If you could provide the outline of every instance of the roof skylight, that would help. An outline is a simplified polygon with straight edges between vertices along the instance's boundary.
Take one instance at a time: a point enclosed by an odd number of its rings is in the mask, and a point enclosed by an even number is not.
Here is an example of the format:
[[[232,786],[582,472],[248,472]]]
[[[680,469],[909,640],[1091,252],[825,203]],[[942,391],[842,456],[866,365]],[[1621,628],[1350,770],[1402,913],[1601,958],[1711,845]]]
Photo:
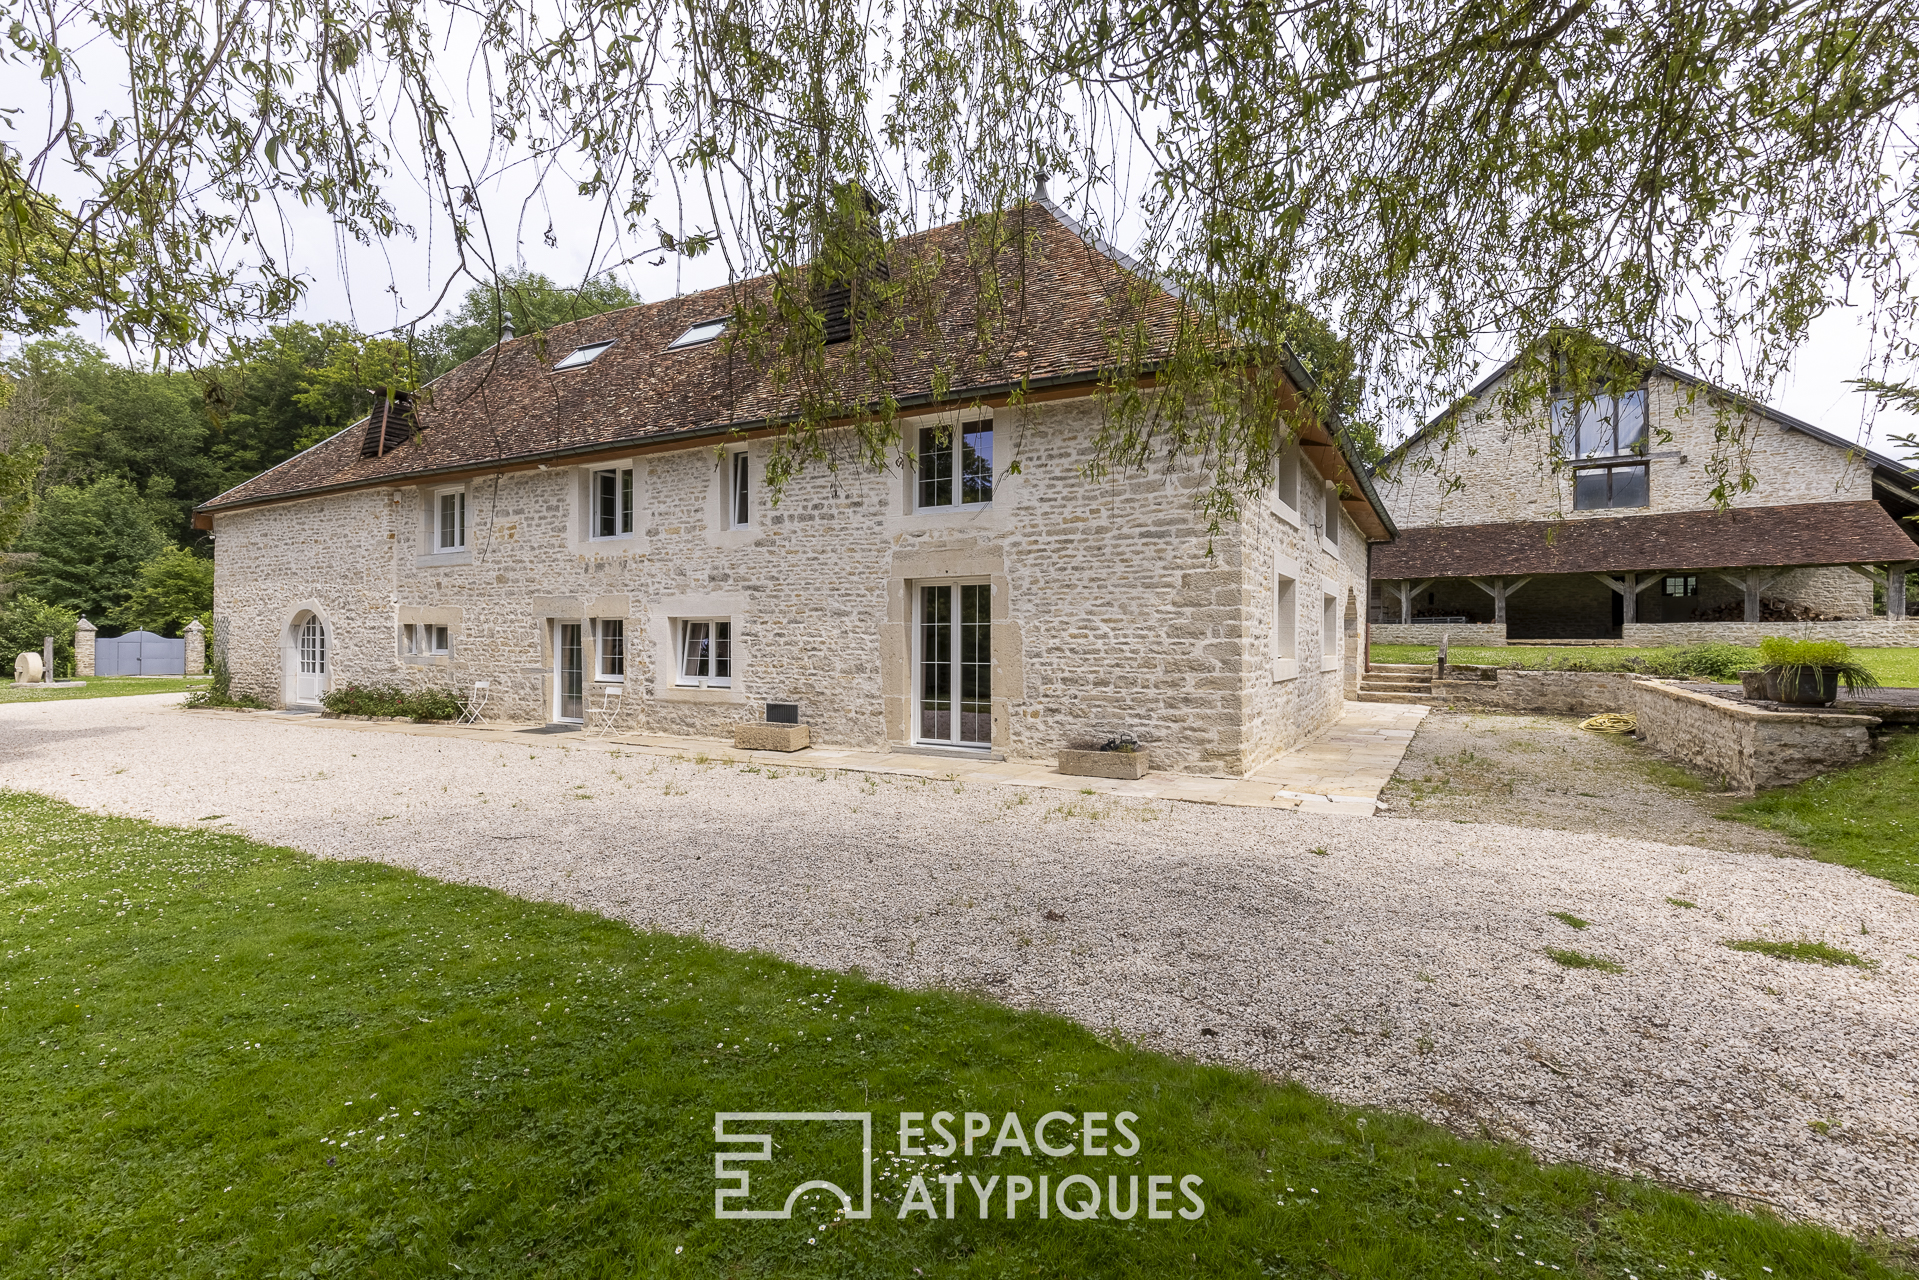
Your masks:
[[[589,364],[615,343],[611,341],[580,346],[553,366],[556,371],[583,367]]]
[[[727,316],[695,324],[668,345],[667,350],[674,350],[709,342],[722,334],[731,322]]]

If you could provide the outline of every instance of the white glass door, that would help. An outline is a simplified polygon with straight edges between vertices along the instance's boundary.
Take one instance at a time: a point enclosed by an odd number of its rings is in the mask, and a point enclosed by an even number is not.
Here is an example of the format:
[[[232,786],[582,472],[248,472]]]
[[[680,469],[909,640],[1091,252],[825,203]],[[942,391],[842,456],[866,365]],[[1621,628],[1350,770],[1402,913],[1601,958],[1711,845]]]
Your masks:
[[[990,746],[992,729],[991,586],[985,582],[954,584],[920,584],[916,590],[915,740],[923,744],[980,747]]]
[[[308,615],[298,632],[298,666],[295,683],[295,701],[302,704],[317,704],[326,690],[327,666],[326,639],[323,625],[316,615]]]
[[[582,722],[584,718],[584,653],[582,641],[582,624],[577,622],[555,623],[556,675],[556,720],[563,722]]]

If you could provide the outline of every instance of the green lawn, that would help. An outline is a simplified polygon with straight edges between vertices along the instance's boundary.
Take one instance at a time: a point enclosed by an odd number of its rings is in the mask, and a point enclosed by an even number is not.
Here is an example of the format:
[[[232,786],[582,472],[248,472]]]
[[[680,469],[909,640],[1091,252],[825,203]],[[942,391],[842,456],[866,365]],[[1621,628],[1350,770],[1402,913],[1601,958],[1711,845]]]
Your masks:
[[[1768,792],[1720,812],[1720,818],[1742,821],[1780,831],[1807,845],[1813,857],[1851,867],[1887,880],[1908,891],[1919,894],[1919,732],[1886,733],[1880,740],[1880,751],[1866,763]]]
[[[1568,664],[1609,665],[1630,658],[1647,658],[1670,650],[1646,648],[1574,647],[1547,648],[1528,646],[1488,647],[1449,647],[1449,661],[1461,664],[1535,668]],[[1852,651],[1867,665],[1885,686],[1919,687],[1919,648],[1860,648]],[[1394,663],[1431,663],[1436,660],[1437,646],[1373,644],[1370,650],[1373,662]],[[1756,650],[1752,661],[1757,665]]]
[[[1337,1106],[1298,1087],[1135,1049],[1053,1017],[1015,1012],[959,994],[903,991],[370,864],[320,862],[228,834],[97,817],[39,796],[0,794],[0,1274],[77,1276],[1393,1276],[1580,1275],[1594,1277],[1872,1277],[1897,1275],[1880,1247],[1567,1166],[1542,1167],[1515,1147],[1459,1139],[1415,1119]],[[829,1212],[804,1208],[792,1221],[715,1221],[714,1111],[872,1110],[877,1163],[874,1218],[835,1224]],[[1036,1120],[1045,1112],[1137,1112],[1135,1156],[895,1157],[900,1112],[943,1110]],[[1100,1179],[1198,1174],[1203,1218],[1035,1220],[1031,1200],[1008,1222],[1000,1189],[986,1221],[962,1182],[955,1219],[944,1219],[939,1170],[977,1177],[1083,1173]],[[853,1166],[827,1126],[796,1126],[755,1176],[765,1186]],[[923,1171],[942,1220],[897,1216],[906,1178]]]
[[[11,682],[0,684],[0,703],[44,701],[84,698],[92,698],[193,691],[208,687],[209,678],[205,676],[181,677],[108,677],[88,678],[81,687],[41,689],[15,687]]]

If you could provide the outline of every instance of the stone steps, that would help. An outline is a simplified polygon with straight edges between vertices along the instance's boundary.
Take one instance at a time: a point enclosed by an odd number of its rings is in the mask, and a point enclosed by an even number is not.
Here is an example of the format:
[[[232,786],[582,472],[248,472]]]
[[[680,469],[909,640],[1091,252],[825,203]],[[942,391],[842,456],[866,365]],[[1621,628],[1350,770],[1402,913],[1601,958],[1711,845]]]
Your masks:
[[[1382,691],[1368,689],[1362,686],[1355,700],[1364,703],[1385,703],[1411,705],[1432,705],[1434,696],[1428,691]]]

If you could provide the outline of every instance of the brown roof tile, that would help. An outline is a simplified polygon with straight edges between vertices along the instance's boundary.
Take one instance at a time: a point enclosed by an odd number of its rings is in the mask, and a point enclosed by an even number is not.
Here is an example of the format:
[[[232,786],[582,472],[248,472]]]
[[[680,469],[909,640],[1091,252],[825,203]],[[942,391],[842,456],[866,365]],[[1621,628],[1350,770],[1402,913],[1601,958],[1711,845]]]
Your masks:
[[[1639,571],[1666,571],[1866,563],[1919,559],[1919,546],[1880,505],[1872,500],[1566,520],[1401,529],[1398,539],[1373,551],[1372,578],[1397,579]]]
[[[439,378],[419,409],[419,436],[377,457],[361,457],[364,426],[354,427],[205,503],[202,510],[218,510],[322,490],[378,484],[503,462],[777,422],[794,413],[795,399],[766,369],[751,367],[744,353],[721,341],[669,352],[665,346],[693,324],[730,313],[741,296],[751,297],[768,287],[763,279],[595,316],[504,344]],[[954,224],[902,239],[890,247],[893,279],[902,279],[914,260],[937,265],[934,332],[915,321],[894,339],[890,393],[905,406],[930,400],[937,353],[959,372],[943,401],[957,401],[1024,382],[1031,386],[1090,379],[1110,363],[1109,342],[1114,322],[1145,321],[1149,342],[1163,348],[1176,330],[1180,300],[1159,289],[1147,291],[1143,315],[1137,314],[1137,278],[1039,205],[1027,205],[1013,216],[1032,218],[1037,252],[1023,261],[1010,249],[998,266],[1013,295],[1006,302],[1007,323],[983,344],[977,332],[977,268],[969,261],[966,225]],[[556,371],[550,366],[581,345],[610,340],[615,344],[583,369]],[[827,347],[827,369],[846,389],[857,385],[843,346]]]

